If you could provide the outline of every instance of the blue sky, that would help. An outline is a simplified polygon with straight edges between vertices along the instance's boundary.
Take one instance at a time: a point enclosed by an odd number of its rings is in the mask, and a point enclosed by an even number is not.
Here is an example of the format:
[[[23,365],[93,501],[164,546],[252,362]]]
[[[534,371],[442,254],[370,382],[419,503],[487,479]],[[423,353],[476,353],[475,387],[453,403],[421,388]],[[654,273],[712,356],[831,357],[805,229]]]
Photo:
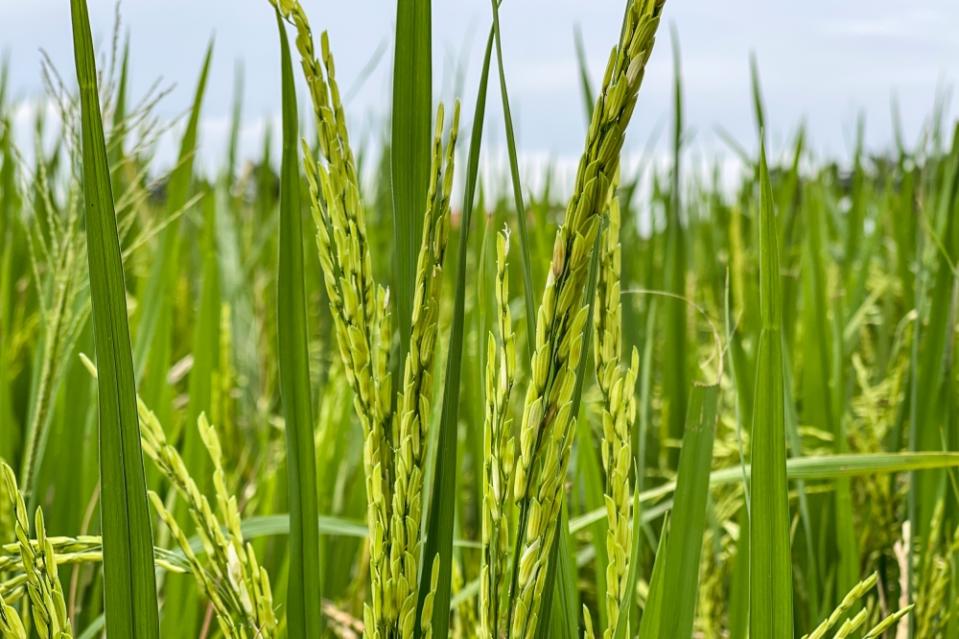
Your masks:
[[[752,51],[758,58],[773,143],[782,146],[802,119],[809,127],[813,148],[824,154],[845,156],[851,146],[857,114],[865,114],[868,143],[875,149],[887,148],[891,141],[890,100],[897,95],[908,139],[914,140],[931,111],[936,90],[954,87],[959,79],[959,3],[954,0],[860,0],[787,2],[783,0],[668,0],[664,24],[676,28],[681,46],[687,120],[693,146],[706,156],[722,155],[724,147],[714,132],[719,125],[747,144],[755,139],[750,102],[748,60]],[[265,0],[125,0],[121,7],[124,28],[132,37],[133,94],[142,94],[158,77],[174,89],[161,105],[162,115],[172,117],[187,108],[207,40],[215,36],[215,50],[201,140],[206,161],[222,157],[237,61],[243,62],[245,79],[243,152],[255,153],[264,122],[276,118],[279,102],[278,53],[273,16]],[[574,158],[579,153],[584,129],[573,36],[576,25],[581,28],[593,77],[597,79],[618,33],[622,0],[508,0],[501,9],[507,72],[521,153],[527,158]],[[394,2],[386,0],[302,1],[316,30],[329,30],[341,85],[350,96],[347,108],[355,139],[382,129],[389,104],[389,79]],[[25,100],[41,97],[40,48],[47,52],[66,78],[72,78],[68,0],[32,0],[0,3],[0,50],[11,57],[13,95]],[[451,95],[457,68],[466,68],[463,101],[471,109],[490,12],[488,0],[434,0],[434,93],[447,100]],[[638,152],[653,130],[669,121],[672,67],[667,28],[663,30],[647,74],[629,144]],[[114,0],[89,0],[95,36],[103,49],[108,48],[114,16]],[[498,100],[491,100],[489,150],[503,147]],[[386,50],[372,76],[358,89],[353,82],[381,46]]]

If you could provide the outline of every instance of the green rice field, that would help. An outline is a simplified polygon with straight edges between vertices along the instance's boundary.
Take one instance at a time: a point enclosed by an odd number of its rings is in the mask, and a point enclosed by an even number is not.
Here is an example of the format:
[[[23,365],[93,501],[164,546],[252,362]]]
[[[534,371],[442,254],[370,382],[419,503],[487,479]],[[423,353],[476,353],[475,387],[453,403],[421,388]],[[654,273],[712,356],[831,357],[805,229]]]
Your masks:
[[[93,40],[86,0],[70,0],[72,65],[42,64],[55,116],[38,109],[25,136],[12,125],[20,104],[9,84],[9,60],[0,77],[0,636],[15,638],[526,638],[947,639],[959,636],[959,129],[937,102],[915,140],[894,120],[895,142],[886,153],[867,152],[860,126],[849,154],[831,159],[813,152],[806,127],[772,142],[757,62],[752,67],[753,137],[725,140],[734,178],[712,162],[690,161],[679,47],[664,27],[674,0],[628,0],[605,67],[575,66],[585,134],[576,170],[532,173],[517,148],[498,0],[491,0],[475,61],[479,80],[443,104],[434,95],[430,0],[397,0],[387,127],[360,145],[359,115],[344,107],[334,62],[338,46],[323,30],[323,11],[289,0],[244,3],[273,29],[274,83],[257,89],[277,95],[282,126],[266,133],[251,163],[237,152],[243,104],[236,100],[227,150],[205,148],[200,132],[214,47],[197,63],[193,98],[173,122],[157,114],[163,91],[132,95],[129,47]],[[670,152],[665,162],[627,137],[649,83],[670,77],[675,106],[662,136]],[[155,158],[160,137],[175,134],[179,151],[170,167]],[[503,140],[501,158],[487,154],[491,139]]]

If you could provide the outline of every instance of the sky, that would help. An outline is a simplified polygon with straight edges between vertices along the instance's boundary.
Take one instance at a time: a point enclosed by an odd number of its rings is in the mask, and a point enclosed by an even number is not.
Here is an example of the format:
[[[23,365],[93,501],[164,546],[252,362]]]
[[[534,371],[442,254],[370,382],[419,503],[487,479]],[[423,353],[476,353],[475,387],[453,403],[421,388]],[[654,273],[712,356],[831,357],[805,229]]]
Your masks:
[[[959,82],[959,3],[955,0],[807,0],[800,2],[781,0],[668,0],[657,46],[650,61],[626,150],[639,155],[658,130],[660,154],[666,151],[671,110],[673,65],[669,31],[679,37],[688,146],[707,159],[730,154],[717,132],[721,128],[751,149],[756,138],[750,95],[749,58],[754,53],[758,62],[772,145],[784,151],[800,122],[806,123],[812,147],[820,156],[847,158],[854,142],[856,119],[865,117],[867,146],[879,151],[892,146],[891,101],[897,98],[907,140],[915,140],[931,112],[937,92],[947,92]],[[189,106],[204,50],[213,37],[214,54],[201,131],[201,160],[210,166],[223,159],[237,66],[242,63],[244,81],[241,155],[256,155],[265,124],[278,121],[280,95],[276,25],[267,0],[122,0],[122,33],[131,35],[132,97],[140,96],[157,80],[173,89],[158,106],[164,118],[179,117]],[[581,148],[585,127],[574,41],[575,29],[580,29],[593,82],[598,82],[620,28],[623,0],[509,0],[500,8],[506,71],[520,155],[526,165],[544,161],[574,162]],[[301,0],[316,32],[328,29],[354,141],[383,133],[390,104],[390,79],[395,2],[387,0]],[[0,54],[10,56],[12,94],[26,105],[20,109],[21,133],[32,105],[42,98],[41,49],[67,79],[73,79],[68,0],[0,0]],[[449,101],[459,85],[466,115],[471,113],[491,11],[489,0],[433,0],[434,96]],[[88,0],[95,39],[104,55],[110,49],[115,12],[115,0]],[[490,92],[486,146],[491,155],[504,148],[498,93]],[[172,159],[175,147],[172,137],[161,146],[160,159]],[[357,82],[371,61],[377,64],[363,83]]]

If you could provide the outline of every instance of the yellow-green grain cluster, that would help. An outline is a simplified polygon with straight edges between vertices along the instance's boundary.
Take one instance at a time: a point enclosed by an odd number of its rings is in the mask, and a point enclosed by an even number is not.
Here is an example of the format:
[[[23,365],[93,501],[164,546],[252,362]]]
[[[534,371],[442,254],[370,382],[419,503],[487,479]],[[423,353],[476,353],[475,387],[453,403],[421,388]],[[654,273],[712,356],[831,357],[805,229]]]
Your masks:
[[[25,629],[16,609],[6,603],[0,595],[0,635],[13,639],[26,639],[27,637]]]
[[[639,363],[638,351],[633,348],[628,368],[623,362],[622,343],[621,254],[620,238],[621,214],[614,182],[610,190],[608,224],[601,239],[600,259],[593,318],[594,332],[594,361],[597,383],[602,395],[601,422],[601,457],[605,474],[607,522],[606,542],[608,561],[606,569],[606,603],[608,621],[604,637],[612,637],[619,617],[619,608],[627,587],[628,561],[631,536],[630,474],[632,449],[630,435],[636,414],[635,389]]]
[[[240,515],[235,496],[226,487],[219,441],[213,428],[202,414],[197,422],[201,437],[213,462],[216,512],[188,472],[176,448],[169,444],[155,415],[140,400],[138,404],[144,451],[158,466],[186,503],[204,551],[202,557],[196,554],[183,530],[159,496],[151,490],[149,496],[155,509],[182,551],[201,590],[213,606],[221,630],[225,636],[238,639],[275,636],[277,625],[268,573],[258,564],[252,545],[244,542],[240,526]]]
[[[203,413],[199,416],[197,426],[202,441],[212,462],[216,511],[190,474],[178,449],[168,441],[160,421],[140,397],[136,397],[143,453],[154,462],[165,478],[184,500],[202,546],[203,554],[198,556],[181,526],[156,491],[148,490],[148,496],[155,510],[177,543],[201,591],[213,606],[219,626],[224,635],[232,639],[267,638],[275,636],[279,622],[275,614],[269,575],[259,563],[251,544],[245,542],[240,527],[241,518],[235,494],[227,488],[220,442],[215,430]],[[81,354],[84,365],[95,378],[98,373],[93,363]]]
[[[497,238],[496,290],[498,339],[491,332],[488,337],[486,373],[483,460],[484,465],[483,498],[481,588],[480,598],[481,632],[484,637],[500,636],[504,619],[509,575],[508,570],[510,529],[513,512],[510,485],[515,447],[509,401],[515,378],[516,352],[509,301],[507,258],[509,247],[509,232],[505,229]]]
[[[629,5],[619,45],[612,51],[594,111],[572,196],[554,244],[553,257],[537,319],[534,352],[531,365],[531,378],[525,401],[513,492],[521,510],[517,544],[516,585],[511,597],[511,637],[527,637],[537,626],[546,573],[563,494],[563,485],[572,443],[572,395],[582,348],[582,333],[588,315],[582,301],[590,256],[599,227],[601,214],[608,200],[610,184],[618,168],[626,127],[632,114],[663,6],[663,0],[638,0]]]
[[[835,610],[815,629],[809,634],[804,636],[804,639],[823,639],[828,631],[854,607],[876,584],[878,580],[878,574],[874,573],[856,584],[846,595]]]
[[[951,539],[942,539],[949,534],[944,534],[945,518],[944,500],[940,499],[936,502],[921,550],[918,554],[919,560],[914,570],[918,577],[915,598],[916,603],[915,616],[916,636],[921,637],[941,636],[947,627],[951,617],[958,613],[954,601],[950,601],[950,574],[951,568],[945,556],[959,550],[959,528],[956,529]]]
[[[438,327],[441,279],[447,244],[453,172],[452,168],[459,114],[458,103],[454,110],[449,138],[444,152],[442,141],[444,119],[442,104],[437,113],[433,145],[430,182],[427,198],[424,231],[417,262],[410,344],[404,367],[403,384],[399,394],[393,427],[395,451],[393,501],[391,512],[389,565],[392,588],[387,603],[387,610],[395,610],[402,636],[410,636],[413,631],[417,600],[417,573],[420,560],[423,487],[428,436],[435,344]],[[424,559],[436,571],[432,556]]]
[[[386,577],[389,521],[394,476],[392,451],[393,439],[392,380],[388,361],[392,330],[387,290],[374,282],[364,212],[338,95],[327,37],[323,36],[324,59],[329,79],[329,92],[319,62],[306,63],[312,54],[312,42],[308,26],[304,19],[295,22],[298,30],[297,44],[314,101],[318,132],[325,163],[317,162],[304,144],[304,164],[309,185],[311,208],[317,230],[316,240],[339,351],[364,436],[364,463],[368,501],[368,520],[371,531],[370,559],[373,617],[378,618],[387,594],[380,576]]]
[[[67,614],[62,587],[58,577],[57,561],[52,544],[47,536],[42,512],[38,507],[34,518],[36,541],[30,539],[30,524],[23,498],[18,489],[12,469],[5,463],[0,463],[0,473],[6,494],[14,511],[15,529],[24,576],[23,583],[29,598],[34,629],[41,639],[71,639],[72,629]],[[24,636],[22,622],[11,608],[0,598],[0,623],[15,636]]]
[[[214,608],[221,631],[228,637],[239,639],[251,637],[272,637],[276,634],[277,621],[273,608],[271,588],[267,571],[259,566],[251,544],[243,542],[236,498],[226,489],[218,441],[212,428],[201,414],[198,425],[204,442],[214,464],[214,479],[218,516],[187,472],[177,451],[166,442],[156,417],[140,402],[140,411],[145,453],[154,459],[186,501],[204,551],[203,558],[197,556],[184,532],[160,497],[153,491],[148,492],[151,502],[186,557],[197,583]]]
[[[310,26],[298,1],[273,3],[297,31],[296,44],[312,100],[323,162],[315,160],[308,145],[304,144],[305,165],[317,235],[317,244],[340,354],[363,430],[370,538],[371,601],[364,614],[368,636],[412,636],[415,625],[421,553],[420,531],[435,344],[438,327],[441,274],[447,246],[455,144],[459,115],[459,104],[455,108],[447,144],[443,147],[443,108],[437,114],[423,236],[417,261],[410,346],[402,370],[402,379],[394,409],[389,354],[393,334],[387,290],[374,282],[364,209],[328,40],[325,32],[321,39],[322,65],[316,56]],[[432,557],[424,560],[431,574],[437,569]],[[424,602],[424,618],[431,599]]]
[[[866,597],[877,585],[879,578],[879,574],[874,572],[854,585],[828,617],[824,620],[809,634],[803,635],[803,639],[826,639],[832,629],[841,621],[839,628],[831,635],[832,639],[844,639],[853,635],[861,630],[872,612],[869,607],[863,607],[853,613],[857,606],[862,606]],[[879,637],[914,609],[912,604],[886,616],[864,634],[865,639],[874,639]],[[932,635],[922,634],[923,637]]]

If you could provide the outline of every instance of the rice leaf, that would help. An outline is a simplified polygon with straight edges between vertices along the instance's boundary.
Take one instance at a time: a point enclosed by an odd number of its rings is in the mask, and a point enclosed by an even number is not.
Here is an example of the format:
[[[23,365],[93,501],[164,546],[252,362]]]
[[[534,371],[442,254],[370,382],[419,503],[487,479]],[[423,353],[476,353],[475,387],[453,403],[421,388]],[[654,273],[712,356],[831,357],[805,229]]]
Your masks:
[[[250,540],[266,537],[288,535],[290,530],[290,519],[289,514],[275,514],[249,517],[242,520],[241,527],[244,539]],[[349,537],[359,539],[366,539],[369,535],[369,530],[364,522],[331,515],[319,515],[318,520],[318,529],[321,534],[329,536]],[[480,547],[476,541],[459,539],[454,539],[454,547],[475,549]],[[199,553],[203,550],[199,539],[193,538],[190,546]],[[172,554],[179,555],[179,550],[173,550]]]
[[[698,600],[699,586],[700,556],[706,519],[707,502],[719,389],[717,385],[703,386],[696,384],[690,393],[689,408],[681,452],[671,518],[673,527],[666,549],[665,575],[662,594],[670,612],[670,622],[667,627],[661,628],[660,637],[678,639],[692,636],[695,607]]]
[[[206,51],[196,87],[189,117],[181,141],[176,164],[171,173],[167,186],[164,213],[168,222],[159,235],[158,257],[152,262],[146,281],[141,284],[141,309],[138,314],[134,343],[134,360],[136,367],[137,379],[141,381],[141,394],[156,411],[162,423],[171,423],[172,390],[166,381],[171,361],[175,286],[180,266],[180,212],[188,205],[198,138],[200,114],[209,75],[213,48],[212,40]]]
[[[527,333],[526,343],[530,357],[535,334],[536,311],[531,268],[530,243],[527,227],[527,216],[519,173],[515,139],[509,101],[502,50],[499,16],[499,5],[502,0],[492,0],[493,24],[505,132],[509,162],[511,182],[518,225],[521,263],[524,285],[524,298]]]
[[[322,631],[321,603],[322,599],[320,541],[317,525],[317,480],[309,368],[308,334],[305,293],[302,212],[300,201],[300,175],[298,165],[298,117],[290,51],[281,16],[276,12],[281,52],[283,135],[280,186],[280,210],[277,321],[279,371],[282,409],[285,422],[288,478],[287,486],[290,509],[290,528],[287,625],[292,637],[319,637]]]
[[[959,468],[959,453],[882,453],[878,454],[853,454],[824,456],[820,457],[812,456],[790,461],[787,467],[787,474],[791,480],[798,479],[828,481],[843,477],[856,477],[914,471],[918,472],[950,468]],[[289,534],[289,514],[276,514],[245,518],[242,523],[245,539]],[[329,535],[363,538],[369,535],[366,525],[356,520],[323,515],[318,518],[320,532]],[[710,489],[742,481],[743,468],[738,465],[711,472],[709,479]],[[676,482],[669,482],[659,487],[634,494],[634,505],[650,504],[669,496],[676,490]],[[585,513],[570,520],[569,531],[575,535],[605,516],[605,509]],[[454,547],[477,548],[478,544],[474,541],[454,539]],[[644,515],[640,521],[652,521]],[[747,465],[745,471],[749,473],[750,469]]]
[[[185,424],[195,425],[201,414],[213,415],[213,404],[215,369],[219,359],[220,319],[220,297],[219,266],[217,262],[215,216],[216,196],[212,189],[203,196],[204,225],[201,239],[202,251],[202,282],[200,286],[200,297],[193,323],[193,339],[192,346],[193,362],[188,381],[188,400]],[[192,575],[167,575],[163,583],[164,602],[160,633],[166,635],[178,632],[185,626],[195,627],[200,611],[199,593]],[[208,455],[197,428],[188,427],[183,429],[181,449],[184,464],[200,489],[205,492],[211,487],[211,473]],[[180,518],[186,518],[189,509],[181,501],[172,512]]]
[[[112,121],[112,129],[109,135],[108,153],[111,168],[122,160],[126,141],[127,115],[127,104],[129,77],[130,40],[128,35],[125,39],[121,62],[120,77],[118,82],[116,99]],[[119,192],[121,183],[118,175],[114,177],[112,184],[114,189]]]
[[[426,201],[431,160],[432,70],[431,45],[431,0],[397,0],[391,122],[391,181],[393,201],[393,257],[394,265],[392,294],[396,310],[394,317],[398,323],[400,338],[400,355],[396,361],[403,361],[409,345],[416,266],[423,226],[422,204]]]
[[[579,595],[577,584],[577,563],[568,523],[568,507],[564,502],[557,522],[554,576],[552,577],[555,587],[546,591],[546,597],[552,601],[549,624],[540,624],[540,636],[567,639],[577,639],[580,635],[578,612],[580,610]],[[543,634],[548,628],[548,634]]]
[[[661,301],[664,305],[662,317],[664,322],[662,356],[670,364],[663,369],[663,392],[668,405],[668,435],[677,441],[682,438],[685,421],[687,395],[689,391],[687,305],[682,301],[686,294],[687,252],[687,234],[682,218],[681,170],[683,135],[683,105],[682,76],[678,38],[675,29],[671,31],[674,65],[674,125],[672,145],[672,163],[666,232],[664,287],[671,297]],[[674,463],[676,454],[671,451],[670,456]]]
[[[439,575],[433,602],[432,631],[438,636],[447,636],[449,621],[452,569],[452,553],[457,477],[457,443],[464,332],[468,249],[477,180],[484,119],[493,34],[491,30],[487,42],[474,111],[470,142],[459,239],[457,269],[455,277],[456,285],[442,408],[439,425],[437,452],[423,555],[426,559],[439,556]],[[430,590],[430,580],[421,578],[419,582],[417,623],[419,627],[423,603]]]
[[[158,617],[154,567],[152,532],[147,501],[136,401],[136,391],[126,306],[126,291],[104,134],[100,110],[95,59],[86,0],[70,0],[77,78],[80,89],[83,199],[85,216],[93,319],[98,365],[101,502],[101,524],[103,536],[105,612],[107,632],[113,637],[134,637],[148,639],[158,637]]]
[[[757,357],[756,380],[757,391],[754,406],[752,428],[752,475],[750,483],[751,516],[750,521],[750,633],[752,637],[774,637],[787,639],[793,636],[793,602],[785,432],[783,363],[781,330],[782,314],[778,225],[774,208],[764,146],[760,141],[760,300],[762,325]]]
[[[843,477],[857,477],[906,472],[959,468],[959,453],[899,453],[856,454],[813,456],[787,460],[787,474],[789,479],[816,480],[828,481]],[[668,514],[671,502],[668,498],[676,489],[676,482],[668,482],[654,488],[634,493],[634,523],[639,525],[651,522]],[[737,465],[711,472],[709,482],[709,488],[743,482],[743,471],[749,477],[750,467]],[[606,517],[606,508],[585,513],[570,520],[569,530],[571,535],[575,535]],[[462,588],[450,601],[454,607],[478,593],[479,581],[473,580]],[[656,506],[643,510],[641,505],[658,502]],[[748,539],[748,525],[743,531]],[[634,544],[638,543],[637,536],[633,536]],[[635,565],[632,558],[629,566]]]
[[[919,472],[952,468],[959,468],[959,453],[949,452],[900,452],[896,453],[870,453],[812,456],[789,459],[786,464],[786,474],[789,480],[824,481],[881,474],[893,474],[903,472]],[[736,465],[713,471],[710,475],[710,488],[743,482],[743,472],[751,483],[752,465],[744,466]],[[676,490],[676,483],[672,481],[640,492],[641,503],[651,503],[671,495]],[[571,519],[570,529],[574,534],[605,516],[605,509],[597,509]]]
[[[758,129],[763,137],[763,142],[765,142],[765,110],[763,101],[758,66],[758,62],[755,53],[750,53],[750,86],[754,115]]]
[[[231,114],[226,166],[224,172],[224,176],[228,187],[232,187],[235,179],[238,153],[238,147],[242,117],[244,81],[244,69],[241,62],[237,62],[235,67],[234,84],[234,99]]]
[[[663,525],[656,551],[652,573],[649,580],[649,590],[645,607],[640,621],[639,636],[644,638],[661,636],[663,626],[664,604],[666,600],[664,594],[666,571],[668,541],[671,528],[668,514]],[[621,614],[614,639],[626,639],[629,615]],[[635,589],[634,559],[638,558],[638,552],[631,556],[630,581]],[[634,508],[634,530],[638,530],[640,508]],[[638,541],[639,535],[633,534],[633,541],[634,549],[638,547]],[[635,497],[635,505],[638,506],[639,500]]]
[[[160,233],[158,250],[141,295],[142,306],[134,337],[134,357],[141,395],[150,401],[163,423],[177,424],[170,413],[173,391],[168,379],[174,335],[175,287],[180,268],[181,218],[179,214],[190,199],[194,162],[198,141],[200,115],[212,58],[212,41],[206,51],[198,79],[188,121],[180,141],[177,164],[170,174],[163,214],[173,219]],[[199,616],[200,608],[196,589],[189,575],[168,575],[163,584],[164,598],[161,632],[164,636],[181,631],[183,627],[195,627]],[[193,335],[205,345],[203,351],[194,350],[194,365],[190,378],[191,391],[186,424],[193,425],[204,407],[199,401],[205,375],[205,361],[210,341],[209,326],[201,320]],[[199,486],[207,486],[206,453],[195,428],[184,428],[183,433],[183,449],[188,471],[199,480]],[[183,504],[178,504],[174,512],[177,517],[185,517],[187,512]],[[211,278],[204,277],[204,288],[214,283]],[[215,291],[207,290],[211,296]]]
[[[574,32],[574,38],[576,54],[580,80],[580,87],[582,96],[584,103],[584,111],[587,127],[592,119],[595,99],[589,72],[588,66],[582,34],[581,28],[577,25]]]
[[[959,138],[959,123],[954,130],[952,150],[944,162],[943,188],[934,207],[931,233],[941,237],[933,264],[921,259],[927,284],[916,288],[928,294],[917,300],[917,307],[929,318],[927,323],[918,322],[916,327],[918,348],[913,373],[915,377],[911,410],[910,448],[914,450],[940,450],[943,446],[943,429],[949,421],[947,408],[949,364],[955,345],[955,293],[959,272],[954,266],[959,258]],[[927,531],[944,479],[939,473],[911,479],[911,494],[916,503],[911,518],[914,533],[921,535]],[[951,436],[951,443],[955,446],[955,437]]]

